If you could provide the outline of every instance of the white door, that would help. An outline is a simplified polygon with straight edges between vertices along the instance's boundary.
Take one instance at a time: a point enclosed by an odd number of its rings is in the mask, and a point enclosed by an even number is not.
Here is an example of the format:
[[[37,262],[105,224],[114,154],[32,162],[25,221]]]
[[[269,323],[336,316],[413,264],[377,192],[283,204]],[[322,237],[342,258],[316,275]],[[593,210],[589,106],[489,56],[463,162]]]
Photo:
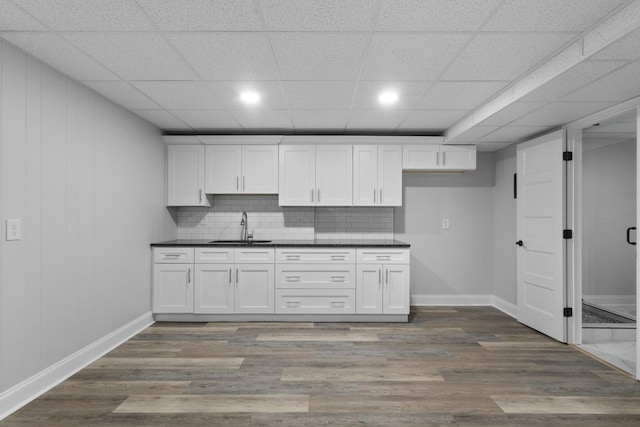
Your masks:
[[[274,313],[275,303],[274,284],[274,264],[236,264],[236,270],[235,299],[235,313],[250,313],[259,314]]]
[[[279,206],[311,206],[315,205],[315,177],[316,173],[315,150],[315,145],[281,145],[279,148]]]
[[[440,168],[444,170],[476,170],[476,146],[464,146],[442,145],[440,147],[440,162],[441,160]]]
[[[242,147],[242,166],[241,189],[243,193],[252,194],[278,194],[278,145],[246,145]]]
[[[206,154],[206,193],[215,194],[236,194],[241,192],[241,183],[242,147],[239,145],[208,145],[205,150]]]
[[[379,145],[378,150],[378,204],[384,206],[402,206],[402,147],[390,145]]]
[[[193,313],[194,304],[193,293],[193,266],[190,264],[154,264],[153,287],[153,309],[154,313]]]
[[[352,145],[320,145],[316,147],[316,205],[321,206],[352,206],[352,186],[353,174]]]
[[[555,339],[564,342],[566,338],[563,311],[565,304],[565,289],[563,257],[563,203],[564,191],[562,154],[564,146],[564,131],[558,131],[517,146],[517,259],[518,321]]]
[[[205,178],[205,165],[204,146],[200,145],[167,145],[167,159],[168,163],[167,172],[167,204],[170,206],[209,206],[204,190]]]
[[[409,289],[410,283],[410,265],[383,265],[383,281],[384,285],[383,298],[383,314],[409,314],[410,310],[410,293]]]
[[[195,284],[194,313],[234,313],[234,305],[233,264],[197,264],[195,267]]]
[[[353,148],[353,206],[373,206],[377,204],[378,165],[378,147],[375,145],[355,145]]]
[[[380,314],[384,311],[382,307],[383,301],[383,270],[381,265],[375,264],[363,264],[357,266],[356,289],[356,314]]]

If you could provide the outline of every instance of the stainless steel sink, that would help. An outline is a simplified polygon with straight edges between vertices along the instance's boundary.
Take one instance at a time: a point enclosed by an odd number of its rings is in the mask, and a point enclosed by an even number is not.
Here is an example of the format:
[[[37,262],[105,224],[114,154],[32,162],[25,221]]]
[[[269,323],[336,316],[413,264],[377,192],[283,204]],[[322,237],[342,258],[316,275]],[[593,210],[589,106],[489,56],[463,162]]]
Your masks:
[[[213,244],[240,244],[249,245],[259,243],[257,244],[264,243],[268,243],[273,242],[270,240],[215,240],[208,243]]]

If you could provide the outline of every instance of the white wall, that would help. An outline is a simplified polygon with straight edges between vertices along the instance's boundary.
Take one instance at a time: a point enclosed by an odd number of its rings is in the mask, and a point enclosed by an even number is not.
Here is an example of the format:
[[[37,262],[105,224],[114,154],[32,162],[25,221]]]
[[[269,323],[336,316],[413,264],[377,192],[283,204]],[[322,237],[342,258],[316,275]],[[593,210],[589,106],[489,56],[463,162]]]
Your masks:
[[[150,242],[176,238],[176,226],[165,207],[165,148],[159,130],[86,88],[0,41],[1,134],[0,139],[0,211],[2,222],[0,253],[0,393],[19,383],[150,311]],[[5,221],[8,217],[22,219],[22,241],[5,241]]]
[[[513,306],[517,305],[517,254],[515,242],[517,241],[516,226],[516,201],[513,197],[513,176],[516,172],[516,146],[513,145],[495,152],[495,184],[493,191],[493,294],[499,299]]]
[[[590,300],[594,296],[600,297],[633,296],[636,292],[635,275],[636,247],[626,243],[626,228],[635,226],[636,216],[635,208],[636,200],[636,146],[635,141],[628,141],[593,149],[584,149],[583,158],[583,299]],[[633,234],[632,238],[637,241],[637,234]],[[615,297],[610,302],[616,302]]]
[[[411,244],[411,291],[413,304],[442,304],[491,303],[493,290],[492,269],[493,264],[492,247],[493,209],[492,194],[494,182],[494,162],[492,153],[478,153],[477,170],[463,174],[403,174],[403,206],[395,209],[395,238]],[[450,229],[445,230],[440,226],[446,217],[450,222]]]

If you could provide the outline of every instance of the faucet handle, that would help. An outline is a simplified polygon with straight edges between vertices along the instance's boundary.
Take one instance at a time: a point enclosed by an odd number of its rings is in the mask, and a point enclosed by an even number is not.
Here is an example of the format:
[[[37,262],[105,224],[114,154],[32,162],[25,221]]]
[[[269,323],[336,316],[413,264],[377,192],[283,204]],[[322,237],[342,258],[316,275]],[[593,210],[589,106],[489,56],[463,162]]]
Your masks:
[[[252,240],[253,238],[253,229],[251,233],[247,233],[247,240]]]

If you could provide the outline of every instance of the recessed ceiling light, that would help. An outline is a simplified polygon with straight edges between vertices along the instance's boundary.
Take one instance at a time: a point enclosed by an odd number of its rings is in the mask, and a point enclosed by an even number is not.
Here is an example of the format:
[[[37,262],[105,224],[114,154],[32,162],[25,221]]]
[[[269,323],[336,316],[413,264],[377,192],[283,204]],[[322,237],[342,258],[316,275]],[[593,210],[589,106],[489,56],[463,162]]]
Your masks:
[[[261,98],[259,94],[257,92],[251,91],[245,91],[240,94],[240,98],[242,102],[248,105],[254,105],[259,103]]]
[[[397,102],[398,98],[398,93],[394,91],[386,91],[381,93],[378,97],[378,100],[380,104],[385,105],[391,105]]]

